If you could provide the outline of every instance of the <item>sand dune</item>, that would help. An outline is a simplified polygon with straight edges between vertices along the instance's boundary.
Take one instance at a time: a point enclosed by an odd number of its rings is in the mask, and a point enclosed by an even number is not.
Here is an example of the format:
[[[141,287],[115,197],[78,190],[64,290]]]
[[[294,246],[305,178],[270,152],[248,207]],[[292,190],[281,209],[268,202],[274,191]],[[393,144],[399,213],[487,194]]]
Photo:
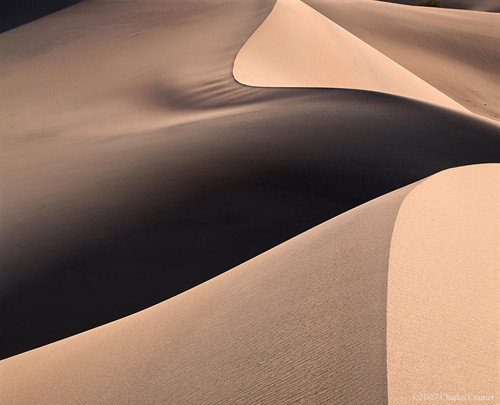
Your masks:
[[[77,144],[59,139],[43,139],[44,149],[39,150],[42,140],[25,145],[16,171],[3,173],[3,183],[11,192],[4,198],[3,229],[9,236],[2,245],[3,323],[10,326],[3,334],[5,352],[12,354],[73,334],[145,308],[210,278],[334,216],[368,200],[443,169],[459,165],[495,161],[499,134],[495,127],[445,110],[383,94],[325,90],[314,95],[264,104],[257,111],[120,137],[110,140],[80,139]],[[49,158],[39,162],[28,159],[45,150]],[[14,186],[21,182],[31,187],[22,189]],[[17,220],[23,212],[25,221]]]
[[[498,67],[500,63],[499,38],[500,15],[495,13],[481,13],[461,10],[441,9],[426,7],[406,7],[396,4],[364,0],[342,1],[318,0],[305,0],[303,1],[328,18],[416,75],[434,87],[475,113],[498,121],[500,116],[500,82],[498,78]]]
[[[500,3],[496,0],[444,0],[440,1],[441,7],[446,8],[451,8],[467,10],[483,11],[500,12]],[[422,1],[420,0],[378,0],[381,1],[416,6]]]
[[[270,15],[245,44],[239,52],[234,63],[233,75],[240,83],[252,86],[271,87],[324,87],[357,89],[382,92],[413,98],[442,106],[463,112],[468,111],[460,105],[384,55],[299,0],[278,0]]]
[[[498,232],[498,180],[500,165],[482,165],[449,170],[370,202],[329,221],[212,280],[152,308],[105,326],[1,362],[0,368],[5,386],[3,399],[5,403],[207,403],[304,403],[355,404],[378,403],[403,404],[413,388],[423,389],[421,375],[435,376],[424,386],[444,390],[455,386],[494,396],[495,357],[482,342],[498,338],[495,329],[481,327],[480,322],[494,323],[497,284],[493,283]],[[477,249],[477,255],[445,256],[454,263],[439,263],[444,237],[435,245],[436,235],[444,235],[442,226],[454,227],[452,244],[446,247],[456,253]],[[432,362],[431,368],[446,366],[443,372],[419,374],[407,353]],[[459,285],[467,289],[465,307],[449,303]],[[405,293],[401,288],[414,288],[417,279],[426,284],[419,289],[423,296]],[[423,322],[436,328],[436,334],[418,334],[414,327],[425,327]],[[450,338],[465,345],[464,350],[456,351],[444,342]],[[465,259],[486,276],[478,277],[461,259]],[[415,215],[423,216],[421,229],[414,233]],[[415,303],[406,301],[410,295],[423,301],[415,312]],[[464,369],[474,378],[462,381]],[[471,257],[482,257],[482,263],[471,261]],[[422,343],[415,340],[415,333],[423,338]],[[488,320],[478,311],[488,311]],[[470,292],[466,286],[472,284],[476,289]],[[430,243],[418,245],[422,238]],[[432,278],[422,277],[423,270]],[[433,309],[426,315],[418,312]]]
[[[130,314],[164,300],[221,273],[330,218],[371,199],[449,167],[498,160],[498,128],[468,117],[398,97],[362,91],[252,88],[238,84],[231,77],[232,62],[240,48],[269,13],[274,3],[199,3],[171,2],[166,9],[164,2],[147,2],[148,7],[126,2],[86,2],[3,34],[2,91],[9,103],[2,103],[2,189],[7,190],[2,206],[2,300],[3,358],[71,335]],[[62,42],[43,48],[44,41],[52,43],[66,33]]]
[[[389,265],[387,329],[387,348],[389,404],[404,404],[414,393],[429,392],[443,394],[442,402],[445,394],[463,396],[461,403],[476,404],[481,402],[481,396],[490,398],[482,402],[493,403],[499,398],[498,369],[500,335],[498,325],[499,268],[500,260],[500,165],[480,165],[449,170],[431,177],[414,188],[404,201],[398,214],[392,238]]]
[[[278,0],[210,0],[89,0],[0,34],[0,108],[2,205],[0,212],[0,322],[2,326],[0,373],[0,402],[5,404],[252,403],[404,404],[410,391],[431,383],[439,390],[462,387],[487,395],[492,395],[497,327],[495,254],[498,189],[497,185],[500,137],[498,124],[459,110],[451,99],[483,117],[499,117],[496,14],[471,11],[423,9],[373,1]],[[233,69],[238,80],[261,86],[294,86],[287,88],[245,86],[233,80]],[[436,321],[424,336],[413,337],[415,329],[427,327]],[[423,365],[413,369],[406,360],[420,357]]]
[[[412,188],[411,186],[369,203],[321,225],[224,274],[150,309],[102,327],[42,348],[0,362],[4,403],[17,404],[91,403],[96,404],[123,403],[159,403],[166,404],[195,403],[270,404],[295,402],[341,404],[387,403],[385,328],[387,273],[392,227],[402,200]]]

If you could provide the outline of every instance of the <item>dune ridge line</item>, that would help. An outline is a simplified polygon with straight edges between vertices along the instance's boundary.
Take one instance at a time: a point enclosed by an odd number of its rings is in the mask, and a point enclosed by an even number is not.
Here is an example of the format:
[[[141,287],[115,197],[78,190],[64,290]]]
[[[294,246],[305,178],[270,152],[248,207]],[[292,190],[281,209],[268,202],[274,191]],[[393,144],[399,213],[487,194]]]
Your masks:
[[[445,396],[436,398],[442,401],[452,392],[463,395],[462,403],[477,403],[473,396],[499,397],[496,370],[498,355],[494,345],[484,342],[499,342],[498,327],[498,251],[499,241],[500,164],[481,164],[445,170],[427,178],[411,190],[403,200],[395,221],[391,242],[388,275],[387,322],[388,403],[395,405],[411,401],[414,393],[430,392]]]
[[[233,76],[240,84],[257,87],[296,87],[341,88],[373,91],[402,96],[434,104],[464,113],[470,113],[467,109],[402,66],[300,0],[278,0],[267,18],[252,35],[238,52],[233,65]]]

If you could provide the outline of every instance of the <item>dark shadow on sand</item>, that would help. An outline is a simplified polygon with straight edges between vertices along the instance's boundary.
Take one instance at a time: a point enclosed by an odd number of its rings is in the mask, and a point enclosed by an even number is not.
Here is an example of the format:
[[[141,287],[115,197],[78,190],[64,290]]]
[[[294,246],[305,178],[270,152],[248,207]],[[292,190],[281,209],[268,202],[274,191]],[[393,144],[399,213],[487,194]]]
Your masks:
[[[151,146],[151,153],[161,157],[151,160],[128,186],[132,194],[140,189],[133,198],[119,202],[122,207],[108,212],[106,217],[123,224],[121,232],[110,234],[107,243],[76,248],[78,239],[92,234],[58,235],[67,258],[51,257],[44,261],[32,260],[33,269],[22,269],[35,276],[2,291],[1,312],[2,335],[1,356],[6,357],[52,342],[133,313],[176,295],[237,265],[318,224],[362,203],[447,168],[464,165],[499,161],[499,133],[496,127],[447,110],[393,96],[359,91],[304,90],[304,97],[294,101],[281,100],[259,111],[188,124],[163,130],[158,135],[186,137],[195,135],[198,143],[207,140],[207,148],[196,170],[181,173],[184,189],[180,198],[171,199],[176,190],[169,186],[167,162],[174,158],[167,147]],[[94,226],[101,232],[106,223],[99,223]],[[97,197],[93,204],[106,204]],[[85,221],[87,212],[79,212]]]
[[[75,4],[79,3],[82,0],[3,0],[0,10],[0,32],[6,31],[27,23]]]

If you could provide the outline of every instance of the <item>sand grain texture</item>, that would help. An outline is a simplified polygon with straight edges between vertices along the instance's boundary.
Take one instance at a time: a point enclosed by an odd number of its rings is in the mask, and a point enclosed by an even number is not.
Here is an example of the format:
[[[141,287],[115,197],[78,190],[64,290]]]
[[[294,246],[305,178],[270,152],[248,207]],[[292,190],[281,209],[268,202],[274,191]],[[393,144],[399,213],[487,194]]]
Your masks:
[[[387,273],[392,227],[402,200],[414,186],[410,186],[357,208],[317,227],[216,278],[152,308],[102,327],[0,362],[3,403],[7,404],[152,403],[174,404],[185,403],[284,404],[302,402],[313,404],[359,404],[387,402],[385,329]]]
[[[498,15],[467,10],[434,10],[366,0],[210,0],[89,0],[0,34],[0,130],[2,134],[0,236],[0,322],[1,326],[0,403],[10,404],[249,404],[405,404],[412,389],[491,391],[495,387],[498,334],[498,172],[500,133],[496,120],[500,111]]]
[[[500,165],[478,165],[449,170],[430,177],[413,189],[405,199],[398,214],[392,239],[389,265],[387,331],[387,347],[389,404],[401,404],[411,401],[413,393],[437,393],[441,402],[446,394],[463,396],[459,403],[480,404],[480,395],[491,398],[484,403],[493,403],[499,395],[498,387],[499,335],[498,312],[500,253]]]

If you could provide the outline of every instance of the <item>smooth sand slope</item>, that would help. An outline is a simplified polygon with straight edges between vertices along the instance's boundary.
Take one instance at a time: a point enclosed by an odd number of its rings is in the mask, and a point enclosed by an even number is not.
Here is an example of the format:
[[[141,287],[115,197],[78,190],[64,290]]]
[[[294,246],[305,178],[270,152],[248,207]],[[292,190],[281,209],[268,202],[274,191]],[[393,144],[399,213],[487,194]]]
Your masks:
[[[388,93],[420,100],[463,112],[468,111],[457,103],[384,55],[299,0],[278,0],[269,16],[239,51],[234,63],[233,74],[236,80],[245,85],[267,87],[324,87],[357,89]]]
[[[326,63],[342,77],[356,58],[345,57],[348,50],[404,79],[398,85],[376,69],[369,82],[380,85],[380,92],[346,89],[313,89],[259,88],[240,85],[231,76],[237,52],[250,45],[250,56],[242,66],[254,75],[264,43],[246,42],[271,12],[275,1],[193,0],[87,1],[0,35],[0,130],[2,134],[0,237],[2,357],[11,357],[0,361],[0,403],[10,404],[213,404],[218,403],[403,404],[412,388],[446,390],[466,378],[463,386],[479,395],[493,395],[498,323],[494,301],[498,296],[497,262],[498,228],[498,166],[487,164],[455,169],[424,178],[451,167],[499,161],[499,126],[457,111],[388,93],[412,76],[378,54],[367,43],[463,105],[469,95],[476,112],[492,118],[500,110],[495,102],[495,19],[470,11],[426,10],[369,1],[305,1],[327,15],[329,21],[299,2],[280,2],[270,18],[271,35],[283,45],[266,58],[295,55],[285,67],[273,60],[274,80],[311,80],[310,67],[321,77],[324,64],[306,64],[300,73],[293,66],[319,54],[302,54],[307,43],[280,37],[289,23],[306,35],[335,34],[332,43],[322,43]],[[422,81],[410,90],[422,92]],[[418,328],[428,329],[414,340]]]
[[[496,12],[500,12],[500,3],[496,0],[444,0],[440,1],[441,7],[446,8],[451,8],[467,10],[484,11]],[[422,1],[420,0],[378,0],[381,1],[416,6]]]
[[[15,404],[204,403],[267,404],[304,402],[310,404],[404,404],[412,401],[412,389],[422,389],[425,383],[434,390],[470,389],[470,393],[494,395],[497,325],[495,305],[498,294],[498,181],[500,165],[478,165],[449,170],[372,201],[331,220],[199,286],[154,307],[102,327],[0,362],[4,403]]]
[[[81,0],[46,0],[42,2],[35,0],[3,0],[0,9],[0,32],[8,30],[37,19],[79,2]]]
[[[414,186],[410,186],[348,212],[309,231],[222,275],[152,308],[102,327],[62,341],[0,362],[0,373],[2,384],[2,404],[139,404],[229,403],[234,404],[279,404],[303,402],[309,404],[387,404],[386,349],[386,310],[387,272],[392,229],[401,202]]]
[[[131,313],[163,300],[222,272],[329,218],[379,195],[448,167],[497,160],[498,132],[496,128],[451,112],[408,100],[379,94],[343,91],[332,93],[326,90],[310,96],[266,104],[258,111],[125,136],[111,140],[82,139],[75,143],[56,139],[44,139],[44,150],[52,160],[43,160],[43,172],[25,154],[24,174],[29,190],[14,187],[20,172],[3,177],[11,191],[4,206],[4,230],[8,236],[3,245],[3,291],[2,320],[9,327],[3,334],[5,352],[13,354],[78,332]]]
[[[414,188],[404,201],[398,214],[392,239],[389,265],[387,329],[387,349],[389,405],[409,403],[414,393],[427,392],[463,396],[459,403],[497,403],[500,396],[498,369],[500,336],[499,332],[500,252],[500,165],[479,165],[445,171],[431,177]]]
[[[151,306],[215,276],[332,217],[376,197],[452,166],[498,161],[498,128],[458,113],[400,97],[380,93],[333,89],[262,89],[239,85],[231,76],[233,62],[238,51],[271,11],[274,2],[183,2],[173,1],[138,2],[86,2],[0,35],[3,101],[1,105],[2,157],[1,186],[4,192],[1,215],[1,287],[2,357],[6,357],[75,334]]]
[[[475,113],[498,121],[500,116],[500,81],[498,77],[500,62],[500,14],[426,7],[411,7],[370,0],[303,0],[309,5],[334,22],[410,71],[434,87]]]

